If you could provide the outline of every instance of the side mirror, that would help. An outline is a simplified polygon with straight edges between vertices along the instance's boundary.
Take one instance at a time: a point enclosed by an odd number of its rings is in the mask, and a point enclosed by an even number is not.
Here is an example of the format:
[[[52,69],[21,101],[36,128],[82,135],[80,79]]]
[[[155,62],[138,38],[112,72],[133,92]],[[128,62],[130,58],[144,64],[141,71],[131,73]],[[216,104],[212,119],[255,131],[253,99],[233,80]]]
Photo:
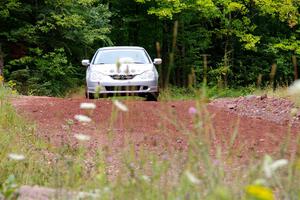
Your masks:
[[[82,61],[82,65],[87,67],[88,66],[90,65],[90,61],[87,59],[83,60]]]
[[[153,62],[155,65],[159,65],[162,64],[162,59],[160,58],[155,58]]]

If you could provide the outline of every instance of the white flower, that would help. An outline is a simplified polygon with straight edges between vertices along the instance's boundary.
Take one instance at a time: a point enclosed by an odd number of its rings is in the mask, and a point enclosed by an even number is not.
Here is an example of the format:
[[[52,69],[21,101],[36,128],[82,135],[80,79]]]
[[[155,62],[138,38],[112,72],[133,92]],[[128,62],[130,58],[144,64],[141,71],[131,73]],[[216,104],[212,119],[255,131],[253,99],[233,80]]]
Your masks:
[[[269,167],[274,171],[279,168],[284,166],[288,164],[288,160],[284,159],[279,159],[281,160],[277,160],[272,163]]]
[[[142,175],[141,178],[146,182],[150,182],[151,181],[150,177],[146,175]]]
[[[96,105],[93,103],[81,103],[80,105],[80,109],[96,109]]]
[[[74,136],[77,140],[82,141],[86,141],[90,140],[91,137],[89,135],[81,134],[75,134]]]
[[[74,118],[80,122],[91,122],[91,118],[88,117],[84,115],[75,115]]]
[[[113,102],[116,107],[120,110],[124,112],[127,112],[128,110],[127,106],[118,100],[114,100]]]
[[[20,161],[25,159],[25,156],[21,154],[11,153],[7,155],[9,156],[8,157],[12,160]]]
[[[253,184],[256,185],[263,185],[261,186],[266,185],[267,185],[267,181],[264,179],[256,179]]]
[[[266,155],[264,159],[263,168],[264,172],[266,177],[268,178],[272,177],[273,173],[279,168],[284,166],[288,164],[288,160],[284,159],[282,159],[274,161],[272,159],[269,155]]]
[[[185,174],[190,182],[194,184],[200,184],[201,182],[201,180],[200,180],[191,173],[192,172],[186,171]]]
[[[296,80],[288,89],[288,93],[291,95],[293,95],[300,94],[300,80]]]

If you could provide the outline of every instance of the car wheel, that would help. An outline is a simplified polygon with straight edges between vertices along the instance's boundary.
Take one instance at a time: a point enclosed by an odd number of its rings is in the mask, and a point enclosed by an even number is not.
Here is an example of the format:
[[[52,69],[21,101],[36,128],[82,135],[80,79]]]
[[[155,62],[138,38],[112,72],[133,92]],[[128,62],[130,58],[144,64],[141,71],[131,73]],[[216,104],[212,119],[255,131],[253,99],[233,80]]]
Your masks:
[[[158,92],[154,93],[148,93],[146,96],[146,100],[149,101],[157,101],[159,94]]]
[[[85,98],[88,99],[88,96],[87,87],[85,87]]]
[[[93,93],[86,93],[86,98],[89,99],[94,99],[95,98]]]

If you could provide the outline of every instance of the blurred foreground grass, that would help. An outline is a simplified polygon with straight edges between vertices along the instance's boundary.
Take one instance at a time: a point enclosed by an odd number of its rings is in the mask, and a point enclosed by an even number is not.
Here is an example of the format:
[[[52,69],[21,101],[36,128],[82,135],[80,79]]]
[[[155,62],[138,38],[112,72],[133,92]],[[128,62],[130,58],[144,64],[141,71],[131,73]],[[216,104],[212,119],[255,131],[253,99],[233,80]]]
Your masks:
[[[216,147],[215,154],[211,156],[211,141],[213,136],[212,131],[205,126],[211,122],[210,117],[200,114],[207,112],[205,105],[200,103],[194,108],[190,108],[190,114],[194,115],[194,126],[193,130],[185,132],[188,138],[188,152],[179,152],[167,158],[162,158],[146,149],[137,153],[134,146],[129,144],[123,151],[119,173],[111,180],[107,175],[106,153],[109,149],[104,150],[99,147],[97,153],[91,157],[88,153],[88,149],[84,146],[84,140],[89,140],[89,137],[78,137],[80,145],[76,147],[71,147],[66,140],[61,147],[53,146],[42,138],[38,137],[35,125],[18,116],[9,101],[11,97],[11,92],[8,88],[0,87],[0,184],[0,193],[8,199],[15,199],[13,193],[20,185],[37,185],[55,188],[64,188],[70,190],[93,192],[93,199],[192,199],[225,200],[238,199],[261,200],[284,199],[300,199],[300,153],[298,149],[293,157],[274,159],[267,155],[259,160],[253,158],[247,165],[237,165],[230,162],[232,155],[224,155],[224,149],[220,146]],[[123,105],[118,104],[113,112],[125,110]],[[233,148],[234,134],[226,148]],[[92,168],[87,167],[87,160],[92,163]],[[201,93],[198,98],[203,98]],[[57,197],[58,200],[64,197]]]

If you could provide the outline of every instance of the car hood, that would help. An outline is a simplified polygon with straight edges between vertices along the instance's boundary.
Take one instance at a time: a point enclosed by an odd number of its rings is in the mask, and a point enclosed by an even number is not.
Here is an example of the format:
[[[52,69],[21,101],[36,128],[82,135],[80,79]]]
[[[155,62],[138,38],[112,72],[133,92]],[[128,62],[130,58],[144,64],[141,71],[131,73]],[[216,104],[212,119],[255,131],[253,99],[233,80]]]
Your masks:
[[[131,74],[135,75],[136,74],[140,74],[146,71],[153,70],[154,70],[154,65],[152,64],[121,64],[121,65],[118,70],[116,64],[100,64],[98,65],[91,65],[90,68],[91,71],[95,71],[100,72],[106,75],[123,74]]]

